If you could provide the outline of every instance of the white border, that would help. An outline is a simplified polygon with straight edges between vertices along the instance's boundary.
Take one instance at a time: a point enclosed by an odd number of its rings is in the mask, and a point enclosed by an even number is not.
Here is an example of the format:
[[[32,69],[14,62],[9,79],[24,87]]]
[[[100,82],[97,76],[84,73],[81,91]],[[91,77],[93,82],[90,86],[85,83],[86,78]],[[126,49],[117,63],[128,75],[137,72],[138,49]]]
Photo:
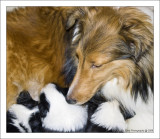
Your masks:
[[[4,138],[65,138],[97,138],[148,138],[158,138],[159,136],[159,37],[159,1],[1,1],[1,137]],[[117,134],[112,133],[108,134],[109,133],[33,133],[20,133],[22,134],[14,133],[6,133],[6,101],[6,48],[6,6],[154,6],[154,27],[155,31],[154,36],[154,46],[155,44],[154,53],[154,77],[156,77],[154,83],[154,133],[122,133],[124,134],[116,133]]]

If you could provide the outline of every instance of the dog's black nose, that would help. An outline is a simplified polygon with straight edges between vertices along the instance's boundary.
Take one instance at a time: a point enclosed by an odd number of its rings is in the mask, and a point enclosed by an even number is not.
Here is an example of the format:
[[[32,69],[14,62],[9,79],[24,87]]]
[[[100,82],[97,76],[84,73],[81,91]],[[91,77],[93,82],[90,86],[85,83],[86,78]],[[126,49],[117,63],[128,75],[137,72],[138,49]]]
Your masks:
[[[73,99],[66,97],[66,99],[67,103],[72,104],[76,104],[77,101]]]

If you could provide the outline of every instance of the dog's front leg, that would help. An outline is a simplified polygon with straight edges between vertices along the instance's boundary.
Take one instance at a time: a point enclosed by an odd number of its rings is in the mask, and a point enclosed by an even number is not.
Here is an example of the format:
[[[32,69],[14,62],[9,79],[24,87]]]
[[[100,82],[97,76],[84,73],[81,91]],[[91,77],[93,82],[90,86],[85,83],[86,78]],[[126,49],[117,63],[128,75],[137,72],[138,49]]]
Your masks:
[[[119,106],[119,102],[116,100],[112,100],[114,101],[109,101],[101,104],[97,109],[95,113],[92,115],[91,120],[92,123],[100,126],[107,129],[108,131],[117,132],[124,132],[126,128],[126,123],[123,115],[120,110]]]

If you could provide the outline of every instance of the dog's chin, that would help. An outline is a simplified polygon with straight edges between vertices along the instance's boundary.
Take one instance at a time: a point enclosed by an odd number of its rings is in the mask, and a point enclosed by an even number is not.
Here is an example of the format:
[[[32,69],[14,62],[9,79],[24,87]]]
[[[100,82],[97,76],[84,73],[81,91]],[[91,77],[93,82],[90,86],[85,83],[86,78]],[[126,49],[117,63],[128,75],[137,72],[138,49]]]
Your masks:
[[[85,100],[87,101],[79,102],[78,102],[75,104],[73,105],[78,105],[85,106],[89,100]]]

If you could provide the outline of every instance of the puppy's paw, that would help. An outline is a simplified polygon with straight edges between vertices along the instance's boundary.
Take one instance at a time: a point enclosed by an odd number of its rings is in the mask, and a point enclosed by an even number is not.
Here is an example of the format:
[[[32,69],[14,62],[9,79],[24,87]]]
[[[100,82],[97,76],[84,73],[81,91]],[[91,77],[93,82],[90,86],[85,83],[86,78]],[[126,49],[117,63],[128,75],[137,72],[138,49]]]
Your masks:
[[[107,129],[108,131],[117,132],[124,132],[126,128],[126,123],[123,116],[120,111],[119,107],[119,103],[115,100],[107,102],[101,104],[96,111],[92,116],[91,118],[91,122],[95,124],[96,125],[100,126]]]

